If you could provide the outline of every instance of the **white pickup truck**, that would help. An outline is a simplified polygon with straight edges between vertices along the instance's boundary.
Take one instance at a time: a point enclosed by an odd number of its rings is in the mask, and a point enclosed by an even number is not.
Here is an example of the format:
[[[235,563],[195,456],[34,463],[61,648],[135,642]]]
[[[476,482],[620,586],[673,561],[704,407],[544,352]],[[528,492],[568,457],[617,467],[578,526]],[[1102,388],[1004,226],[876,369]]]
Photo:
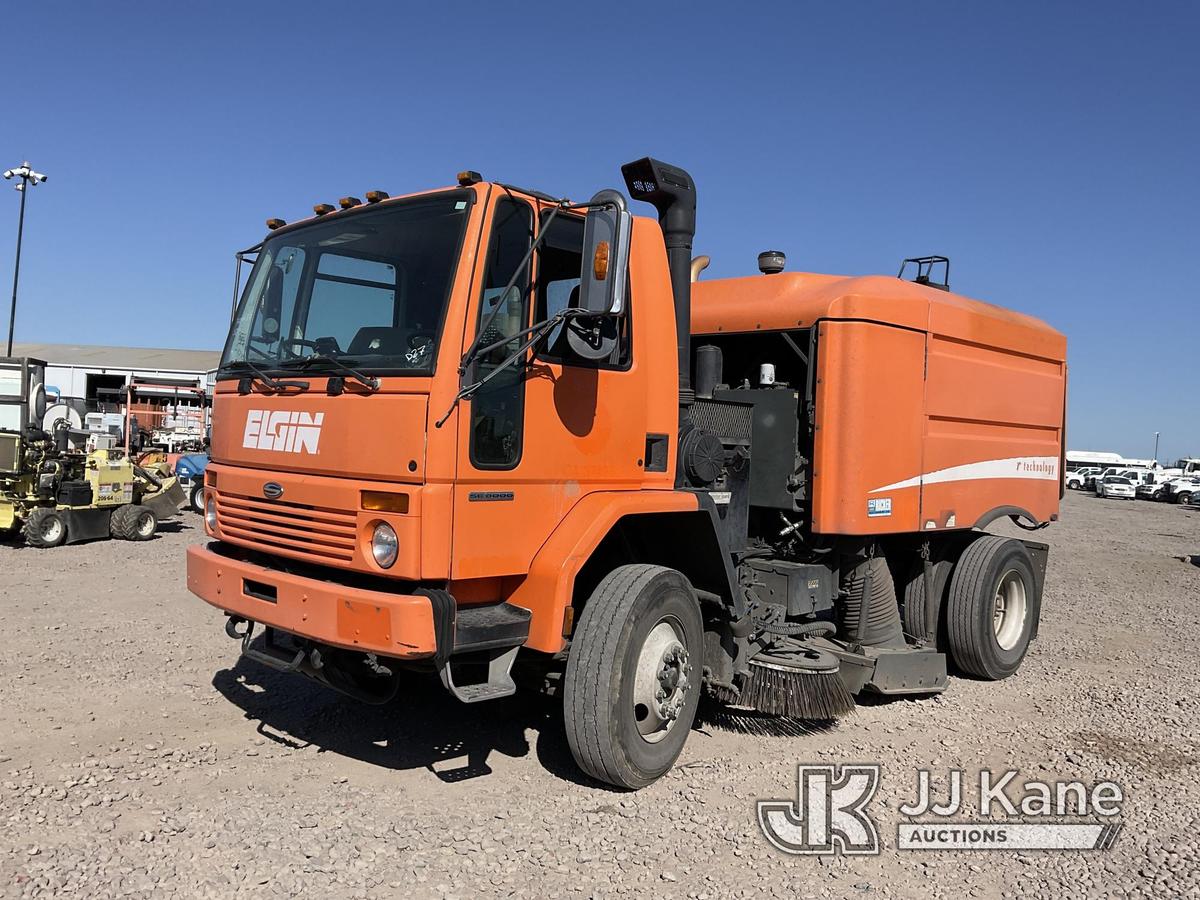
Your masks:
[[[1101,469],[1097,467],[1082,467],[1065,473],[1064,481],[1067,488],[1077,490],[1081,490],[1085,488],[1089,477],[1093,477],[1101,473]]]
[[[1162,499],[1180,504],[1186,504],[1194,502],[1200,502],[1200,476],[1185,476],[1167,481],[1163,486],[1164,491]]]

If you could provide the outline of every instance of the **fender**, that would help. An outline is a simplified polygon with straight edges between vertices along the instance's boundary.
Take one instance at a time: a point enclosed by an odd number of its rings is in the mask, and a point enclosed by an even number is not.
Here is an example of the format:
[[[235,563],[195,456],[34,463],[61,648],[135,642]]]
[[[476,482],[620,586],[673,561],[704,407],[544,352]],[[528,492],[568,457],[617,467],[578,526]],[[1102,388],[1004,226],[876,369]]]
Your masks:
[[[564,616],[572,604],[576,577],[614,526],[624,517],[657,514],[694,513],[708,520],[709,515],[695,493],[685,491],[591,492],[576,504],[534,556],[527,577],[508,599],[510,603],[529,609],[532,614],[526,647],[549,653],[557,653],[565,647]],[[713,529],[714,545],[720,546],[719,534]],[[723,571],[729,570],[723,559],[720,564]]]

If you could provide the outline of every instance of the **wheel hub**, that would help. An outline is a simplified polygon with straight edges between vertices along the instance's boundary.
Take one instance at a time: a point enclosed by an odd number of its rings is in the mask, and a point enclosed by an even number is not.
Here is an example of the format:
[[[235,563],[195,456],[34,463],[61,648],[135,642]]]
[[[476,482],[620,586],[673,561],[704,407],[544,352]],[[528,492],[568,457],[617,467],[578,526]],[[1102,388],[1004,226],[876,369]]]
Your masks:
[[[1014,570],[1008,570],[1001,578],[997,586],[993,607],[993,629],[998,644],[1005,650],[1011,650],[1017,645],[1024,630],[1028,607],[1025,585],[1020,573]]]
[[[688,653],[681,640],[682,627],[672,619],[659,621],[648,633],[638,657],[633,694],[634,717],[639,733],[647,742],[655,743],[663,739],[673,726],[684,709],[691,686],[691,667]]]

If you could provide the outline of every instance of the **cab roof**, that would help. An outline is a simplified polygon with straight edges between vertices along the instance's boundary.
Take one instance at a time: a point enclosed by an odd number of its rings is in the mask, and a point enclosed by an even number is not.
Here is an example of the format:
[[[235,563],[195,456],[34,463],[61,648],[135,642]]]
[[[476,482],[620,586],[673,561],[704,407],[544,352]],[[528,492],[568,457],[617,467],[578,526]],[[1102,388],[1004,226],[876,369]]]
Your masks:
[[[1066,337],[1039,319],[978,300],[893,277],[881,276],[844,276],[807,273],[782,273],[694,282],[692,286],[692,334],[706,334],[792,330],[811,326],[823,319],[862,320],[933,333],[963,342],[999,347],[1054,361],[1065,361]]]

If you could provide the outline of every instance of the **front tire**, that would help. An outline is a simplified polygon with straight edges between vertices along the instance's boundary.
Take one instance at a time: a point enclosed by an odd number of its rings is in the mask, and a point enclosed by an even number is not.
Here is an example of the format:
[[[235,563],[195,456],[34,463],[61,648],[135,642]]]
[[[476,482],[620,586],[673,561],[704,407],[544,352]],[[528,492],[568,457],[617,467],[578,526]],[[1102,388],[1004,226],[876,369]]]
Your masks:
[[[967,673],[989,680],[1000,680],[1016,672],[1024,658],[1039,614],[1040,599],[1030,553],[1019,540],[986,534],[971,543],[960,557],[951,580],[947,612],[949,649],[957,666]]]
[[[1183,505],[1189,504],[1192,499],[1192,492],[1180,492],[1177,496],[1177,500],[1178,504]]]
[[[639,564],[618,567],[602,580],[585,605],[572,639],[564,681],[564,721],[569,745],[579,767],[590,776],[620,788],[637,789],[650,784],[671,768],[681,751],[693,723],[701,691],[703,652],[703,623],[697,599],[690,583],[677,571],[653,565]]]
[[[23,533],[27,544],[32,547],[43,548],[57,547],[66,542],[68,531],[65,517],[55,509],[40,507],[32,510],[26,519],[23,528]]]

